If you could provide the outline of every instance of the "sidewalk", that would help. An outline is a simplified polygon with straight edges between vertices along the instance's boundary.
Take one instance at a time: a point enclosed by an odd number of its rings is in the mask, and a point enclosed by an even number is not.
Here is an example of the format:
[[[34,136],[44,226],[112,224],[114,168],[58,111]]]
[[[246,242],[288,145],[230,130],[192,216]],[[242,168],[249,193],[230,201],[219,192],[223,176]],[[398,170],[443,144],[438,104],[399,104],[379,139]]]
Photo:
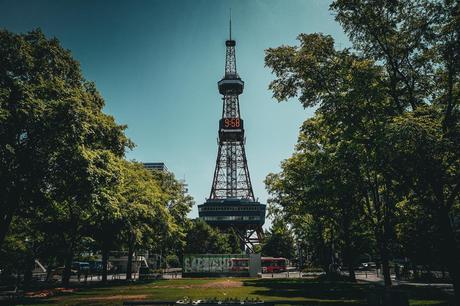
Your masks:
[[[438,288],[448,290],[453,289],[453,285],[448,283],[423,283],[401,280],[396,280],[395,275],[391,275],[391,279],[394,285],[406,285],[420,287],[425,287]],[[383,277],[381,273],[377,275],[376,271],[356,271],[356,279],[360,281],[378,284],[383,286],[384,282]]]

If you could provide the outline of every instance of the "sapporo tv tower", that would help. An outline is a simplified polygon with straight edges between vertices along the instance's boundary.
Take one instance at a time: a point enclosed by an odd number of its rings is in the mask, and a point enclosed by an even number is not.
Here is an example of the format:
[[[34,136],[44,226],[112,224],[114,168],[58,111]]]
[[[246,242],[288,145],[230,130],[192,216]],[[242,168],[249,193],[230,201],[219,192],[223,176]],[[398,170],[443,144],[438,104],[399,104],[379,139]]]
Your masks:
[[[243,120],[240,115],[239,96],[243,91],[244,83],[239,76],[236,69],[235,42],[231,36],[231,17],[230,20],[229,38],[226,42],[225,76],[218,82],[219,93],[223,95],[222,117],[219,122],[218,145],[218,153],[210,196],[204,204],[198,206],[200,218],[223,231],[233,231],[239,236],[241,249],[254,252],[254,244],[259,243],[263,235],[262,226],[265,221],[266,205],[260,203],[255,200],[249,173],[245,151],[245,140]]]

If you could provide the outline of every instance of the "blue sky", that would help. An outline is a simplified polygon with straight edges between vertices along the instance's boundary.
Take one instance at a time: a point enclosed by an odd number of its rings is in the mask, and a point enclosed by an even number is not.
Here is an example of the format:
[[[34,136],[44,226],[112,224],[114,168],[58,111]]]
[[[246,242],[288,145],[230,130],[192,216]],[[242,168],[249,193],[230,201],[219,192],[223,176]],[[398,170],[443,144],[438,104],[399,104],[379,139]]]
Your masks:
[[[245,82],[245,91],[240,97],[241,114],[245,124],[247,158],[255,194],[261,202],[266,202],[268,196],[263,181],[268,173],[279,171],[280,162],[292,153],[301,123],[312,114],[312,110],[304,110],[296,100],[278,104],[268,90],[268,84],[273,78],[269,69],[264,66],[264,49],[285,44],[296,44],[296,36],[300,33],[320,32],[332,35],[340,47],[349,46],[348,40],[328,9],[330,1],[324,0],[154,0],[115,1],[93,0],[72,1],[18,0],[0,0],[0,26],[14,32],[24,32],[39,27],[49,36],[56,36],[81,64],[84,77],[95,82],[106,101],[105,111],[115,116],[117,122],[128,125],[127,134],[138,146],[127,154],[128,158],[144,162],[163,161],[178,177],[186,179],[191,194],[199,205],[209,196],[217,151],[217,130],[222,104],[216,82],[224,75],[225,41],[228,36],[228,8],[232,9],[233,29],[232,36],[237,42],[237,66],[239,74]],[[190,216],[197,216],[196,206]]]

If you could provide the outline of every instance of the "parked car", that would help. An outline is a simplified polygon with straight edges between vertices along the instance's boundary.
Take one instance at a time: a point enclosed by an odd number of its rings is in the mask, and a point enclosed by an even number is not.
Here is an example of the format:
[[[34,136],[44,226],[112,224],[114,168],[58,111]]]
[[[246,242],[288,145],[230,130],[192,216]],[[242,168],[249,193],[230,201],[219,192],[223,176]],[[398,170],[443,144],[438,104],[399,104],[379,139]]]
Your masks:
[[[377,268],[377,267],[375,262],[363,262],[363,264],[362,262],[358,268],[360,270],[369,270]]]
[[[91,273],[101,273],[103,269],[103,266],[101,261],[89,261],[89,269]]]
[[[87,262],[73,262],[72,265],[72,269],[76,270],[78,274],[78,272],[82,273],[89,272],[90,270],[90,264]]]

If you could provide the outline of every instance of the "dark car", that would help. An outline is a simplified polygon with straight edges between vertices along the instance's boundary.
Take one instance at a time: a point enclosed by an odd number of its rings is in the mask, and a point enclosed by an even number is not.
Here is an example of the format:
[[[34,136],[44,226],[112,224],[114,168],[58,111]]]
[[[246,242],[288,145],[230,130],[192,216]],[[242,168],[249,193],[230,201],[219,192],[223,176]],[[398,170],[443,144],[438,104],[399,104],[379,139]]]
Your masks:
[[[73,269],[81,273],[89,272],[90,270],[90,264],[87,262],[73,262],[72,265],[72,269]]]
[[[98,273],[102,272],[103,268],[102,262],[100,261],[89,261],[89,268],[91,273]]]
[[[360,270],[369,270],[376,269],[377,267],[375,262],[363,262],[363,264],[362,262],[358,268]]]

